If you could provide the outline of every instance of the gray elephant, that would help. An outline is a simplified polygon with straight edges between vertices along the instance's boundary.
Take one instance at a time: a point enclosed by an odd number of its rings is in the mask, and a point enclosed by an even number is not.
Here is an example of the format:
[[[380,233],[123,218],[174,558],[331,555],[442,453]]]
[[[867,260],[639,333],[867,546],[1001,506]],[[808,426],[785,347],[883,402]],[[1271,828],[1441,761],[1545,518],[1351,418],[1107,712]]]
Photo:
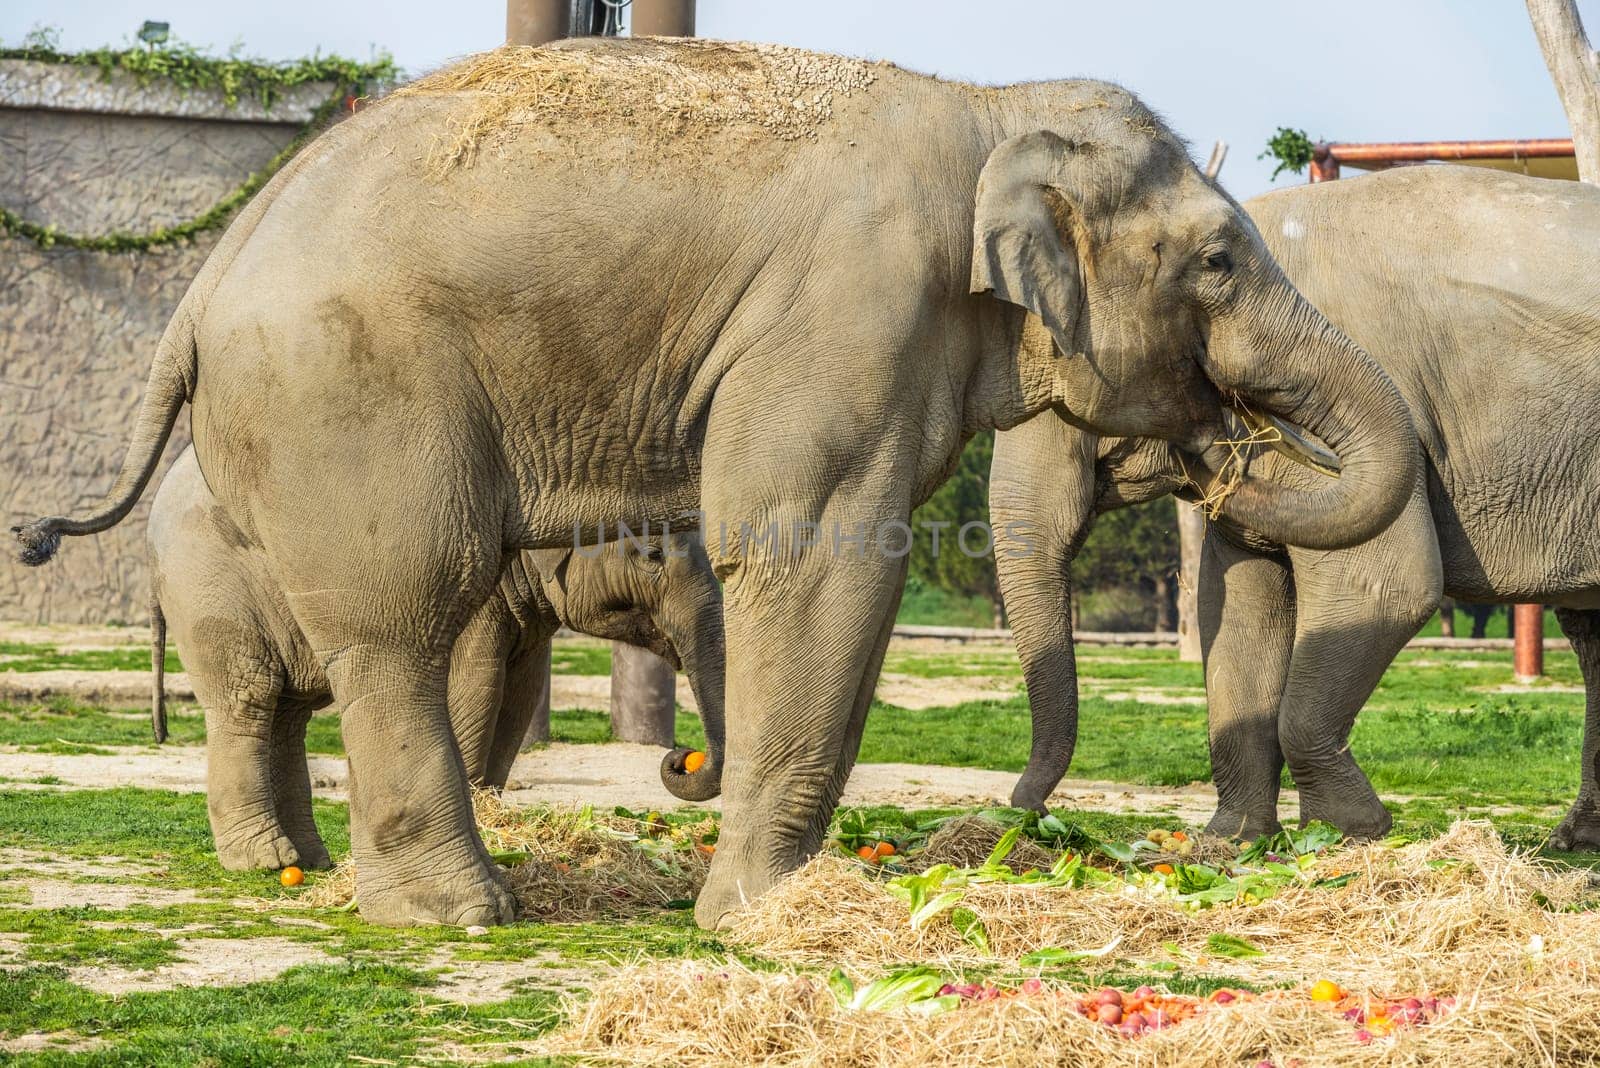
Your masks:
[[[721,840],[695,915],[706,926],[765,890],[819,847],[852,765],[905,578],[900,526],[947,476],[969,436],[1055,407],[1104,433],[1155,435],[1204,450],[1219,432],[1222,395],[1325,441],[1344,472],[1307,490],[1249,478],[1228,498],[1227,513],[1284,541],[1333,547],[1362,541],[1391,523],[1420,467],[1408,411],[1381,369],[1294,292],[1237,206],[1196,171],[1181,141],[1124,89],[1085,80],[983,88],[791,48],[698,41],[588,39],[476,56],[359,111],[307,147],[235,220],[192,285],[159,347],[123,470],[101,508],[81,518],[47,517],[17,528],[24,560],[42,564],[65,536],[101,531],[124,516],[154,468],[171,425],[190,402],[196,454],[220,506],[253,546],[329,676],[350,757],[352,837],[363,916],[384,923],[496,924],[512,915],[513,899],[473,830],[466,778],[449,731],[446,684],[453,641],[498,581],[504,556],[701,510],[707,550],[724,584],[728,719]]]
[[[1305,297],[1378,358],[1409,402],[1427,464],[1398,520],[1368,543],[1338,551],[1299,549],[1227,519],[1207,525],[1198,592],[1218,808],[1210,830],[1248,837],[1276,828],[1280,770],[1286,758],[1301,796],[1301,819],[1328,819],[1353,835],[1382,835],[1391,819],[1346,746],[1355,716],[1398,651],[1435,610],[1442,594],[1475,602],[1551,602],[1578,655],[1588,693],[1581,793],[1551,840],[1561,848],[1600,847],[1600,796],[1595,765],[1600,732],[1600,460],[1592,445],[1600,403],[1600,189],[1460,167],[1427,167],[1274,192],[1245,205],[1273,253]],[[1032,530],[1034,556],[1001,545],[999,576],[1025,673],[1034,723],[1033,751],[1012,803],[1038,809],[1067,769],[1076,737],[1077,685],[1067,604],[1067,569],[1095,514],[1176,491],[1190,497],[1182,457],[1160,442],[1099,438],[1048,414],[997,438],[990,500],[996,529],[1014,522]],[[1303,482],[1316,478],[1268,453],[1258,463],[1267,476]]]
[[[167,736],[162,673],[169,626],[208,720],[208,809],[219,860],[228,869],[325,867],[330,859],[313,822],[304,738],[309,716],[334,700],[324,668],[295,621],[259,550],[250,544],[211,496],[192,449],[183,451],[155,493],[148,530],[153,592],[154,732],[158,743]],[[699,801],[716,795],[721,762],[723,669],[720,590],[696,534],[618,541],[604,547],[528,551],[511,557],[498,587],[467,623],[452,652],[448,685],[450,720],[470,783],[503,788],[539,701],[550,640],[559,626],[647,648],[687,671],[707,728],[707,761],[692,775],[682,769],[682,753],[670,754],[662,769],[663,784],[678,796]]]

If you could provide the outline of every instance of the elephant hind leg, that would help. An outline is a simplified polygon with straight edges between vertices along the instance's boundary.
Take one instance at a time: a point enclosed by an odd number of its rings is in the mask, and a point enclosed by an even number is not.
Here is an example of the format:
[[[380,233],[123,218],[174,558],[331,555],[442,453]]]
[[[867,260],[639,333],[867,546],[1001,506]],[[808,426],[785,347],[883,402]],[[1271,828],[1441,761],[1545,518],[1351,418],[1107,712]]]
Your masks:
[[[382,529],[387,543],[407,551],[375,551],[362,539],[329,540],[302,527],[278,526],[262,538],[276,571],[292,578],[283,584],[289,608],[325,672],[336,703],[342,710],[341,729],[349,761],[351,839],[360,912],[368,921],[397,926],[418,924],[485,925],[511,921],[515,902],[476,831],[465,767],[452,731],[447,698],[451,649],[471,615],[487,599],[499,574],[501,515],[470,495],[485,481],[468,471],[445,470],[372,479],[365,495],[345,495],[325,521],[326,530]],[[448,534],[435,517],[450,516],[458,523]]]
[[[207,806],[219,863],[228,870],[276,870],[308,861],[280,820],[274,780],[274,733],[278,710],[278,678],[259,679],[250,688],[205,701],[207,726]]]
[[[1556,615],[1564,633],[1571,642],[1577,655],[1586,690],[1586,708],[1581,761],[1581,785],[1576,801],[1550,837],[1550,846],[1567,851],[1600,851],[1600,756],[1600,611],[1557,608]]]

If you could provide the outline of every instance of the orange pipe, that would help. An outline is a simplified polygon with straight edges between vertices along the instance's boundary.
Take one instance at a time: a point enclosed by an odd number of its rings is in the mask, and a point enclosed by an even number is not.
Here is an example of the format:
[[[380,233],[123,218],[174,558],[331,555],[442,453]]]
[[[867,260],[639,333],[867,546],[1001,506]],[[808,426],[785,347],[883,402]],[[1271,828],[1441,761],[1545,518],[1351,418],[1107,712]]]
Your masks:
[[[1513,609],[1515,625],[1514,654],[1514,671],[1518,681],[1527,681],[1541,677],[1543,673],[1543,606],[1539,604],[1516,604]]]

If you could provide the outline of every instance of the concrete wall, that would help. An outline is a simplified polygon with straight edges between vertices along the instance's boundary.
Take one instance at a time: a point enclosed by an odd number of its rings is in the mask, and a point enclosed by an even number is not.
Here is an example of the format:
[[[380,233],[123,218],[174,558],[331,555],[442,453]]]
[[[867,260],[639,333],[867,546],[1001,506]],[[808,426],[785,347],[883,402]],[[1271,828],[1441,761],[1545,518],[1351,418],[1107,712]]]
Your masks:
[[[146,253],[101,253],[39,248],[29,240],[0,237],[0,518],[6,526],[43,514],[72,514],[90,508],[111,485],[121,461],[157,339],[218,235],[216,231],[195,242]],[[305,86],[267,110],[250,101],[229,108],[216,93],[184,92],[164,83],[142,87],[126,76],[103,82],[97,70],[0,60],[0,204],[27,220],[71,233],[142,232],[197,216],[270,160],[298,131],[333,87]],[[66,540],[56,560],[40,569],[23,568],[8,546],[0,556],[0,619],[42,622],[138,622],[146,619],[148,592],[144,545],[145,518],[151,489],[129,520],[99,536]],[[189,443],[189,419],[185,411],[167,449],[167,462]]]

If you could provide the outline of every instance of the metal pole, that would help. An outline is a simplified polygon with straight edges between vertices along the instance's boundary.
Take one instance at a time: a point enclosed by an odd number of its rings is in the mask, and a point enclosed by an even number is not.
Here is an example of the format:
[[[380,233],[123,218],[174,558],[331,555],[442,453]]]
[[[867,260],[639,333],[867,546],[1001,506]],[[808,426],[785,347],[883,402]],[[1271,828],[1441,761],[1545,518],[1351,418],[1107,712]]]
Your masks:
[[[613,735],[620,740],[670,747],[674,745],[676,673],[669,663],[646,650],[615,641],[612,648],[611,720]],[[694,32],[695,0],[633,0],[630,9],[630,35],[691,37]]]
[[[1513,609],[1514,615],[1514,671],[1518,682],[1529,682],[1543,676],[1543,604],[1516,604]]]
[[[630,36],[667,36],[686,37],[693,36],[695,31],[695,0],[633,0],[631,7]]]

